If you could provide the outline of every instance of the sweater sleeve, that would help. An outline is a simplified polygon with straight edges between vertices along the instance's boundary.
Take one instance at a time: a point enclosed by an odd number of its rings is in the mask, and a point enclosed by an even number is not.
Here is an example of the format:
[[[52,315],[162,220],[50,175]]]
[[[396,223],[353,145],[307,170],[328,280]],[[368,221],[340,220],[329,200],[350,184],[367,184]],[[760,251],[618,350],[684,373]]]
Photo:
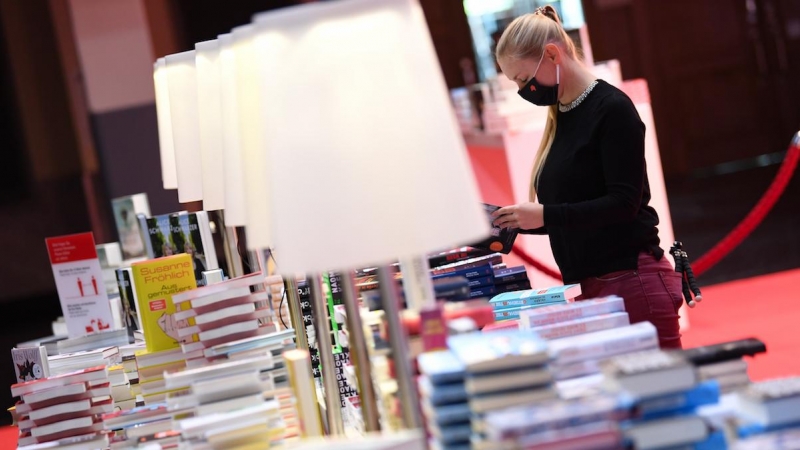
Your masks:
[[[591,229],[630,221],[636,218],[640,208],[643,193],[646,168],[644,150],[645,127],[631,101],[626,97],[618,95],[609,100],[597,134],[601,156],[601,167],[605,180],[606,194],[594,199],[575,203],[553,204],[544,205],[544,222],[546,227],[553,226],[575,229]]]

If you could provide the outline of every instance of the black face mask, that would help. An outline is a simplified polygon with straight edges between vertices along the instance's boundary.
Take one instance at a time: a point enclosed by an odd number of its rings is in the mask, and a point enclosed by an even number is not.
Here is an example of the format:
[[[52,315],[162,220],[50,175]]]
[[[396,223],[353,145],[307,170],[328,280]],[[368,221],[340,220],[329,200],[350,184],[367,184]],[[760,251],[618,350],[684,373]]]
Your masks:
[[[534,74],[525,86],[523,86],[517,93],[525,100],[538,106],[546,106],[555,105],[558,101],[558,89],[560,81],[560,67],[556,65],[557,79],[555,86],[543,86],[536,80],[535,76],[540,66],[544,56],[544,52],[539,62]]]

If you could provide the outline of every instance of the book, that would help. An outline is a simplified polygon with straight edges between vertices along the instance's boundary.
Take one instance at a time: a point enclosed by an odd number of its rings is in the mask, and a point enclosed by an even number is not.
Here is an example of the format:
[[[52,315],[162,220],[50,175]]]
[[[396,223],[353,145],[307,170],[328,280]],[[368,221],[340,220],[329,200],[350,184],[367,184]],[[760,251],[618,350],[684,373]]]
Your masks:
[[[213,240],[210,229],[208,214],[205,210],[191,213],[181,213],[169,216],[169,220],[173,244],[179,253],[184,253],[191,256],[196,281],[199,286],[204,285],[203,276],[203,271],[213,270],[219,267]]]
[[[427,377],[433,385],[463,382],[466,372],[466,366],[449,350],[442,350],[440,351],[427,352],[419,355],[417,359],[419,371]]]
[[[441,266],[455,263],[472,258],[485,256],[489,253],[485,250],[466,247],[447,252],[428,256],[429,267],[433,269]]]
[[[617,296],[610,296],[601,298],[569,303],[563,303],[535,308],[529,308],[520,313],[520,327],[525,328],[530,328],[544,326],[561,322],[599,315],[625,311],[624,303],[622,298]]]
[[[492,267],[489,263],[484,263],[475,267],[457,268],[449,272],[445,272],[432,275],[433,280],[445,279],[455,277],[463,277],[468,279],[491,276],[492,272]]]
[[[419,391],[421,396],[434,407],[445,405],[465,403],[469,396],[463,383],[454,383],[434,385],[426,375],[421,375],[417,380]]]
[[[496,267],[493,274],[496,284],[516,282],[529,280],[526,267],[524,266],[516,266],[514,267],[498,269]]]
[[[668,448],[699,442],[705,440],[709,437],[709,428],[701,417],[693,416],[678,416],[656,420],[640,422],[631,425],[623,431],[626,438],[630,440],[636,449],[646,450]]]
[[[297,411],[300,419],[301,433],[303,437],[323,436],[323,430],[319,410],[314,393],[314,383],[313,376],[310,376],[311,372],[310,359],[309,353],[303,350],[296,349],[287,351],[283,355],[289,371],[291,384],[297,404]]]
[[[154,259],[178,254],[179,252],[173,241],[170,223],[170,214],[166,214],[150,217],[142,212],[136,215],[140,228],[148,259]]]
[[[17,383],[41,379],[50,376],[50,371],[48,363],[47,349],[43,346],[27,348],[12,348],[11,352]]]
[[[464,365],[468,373],[481,373],[541,365],[549,359],[547,343],[534,333],[524,330],[500,330],[495,332],[486,334],[478,332],[452,336],[448,337],[448,346],[455,355]]]
[[[589,333],[548,341],[550,351],[554,357],[556,363],[563,364],[588,360],[597,360],[635,351],[654,349],[658,348],[658,340],[656,328],[650,322],[640,322],[629,326]]]
[[[498,284],[495,285],[497,294],[519,291],[530,290],[532,287],[529,281],[525,281],[523,282],[517,282]]]
[[[502,255],[498,253],[493,253],[487,255],[465,260],[435,268],[431,270],[432,275],[437,276],[451,274],[489,265],[490,267],[502,263]],[[490,275],[494,272],[490,272],[485,275]]]
[[[497,292],[496,288],[493,285],[479,288],[472,288],[470,292],[470,298],[487,298],[492,296],[496,294]]]
[[[119,237],[119,241],[122,252],[123,259],[128,260],[136,258],[144,258],[147,254],[147,250],[143,239],[143,235],[137,215],[142,213],[146,216],[150,216],[150,210],[148,198],[146,192],[112,199],[112,208],[116,227]]]
[[[471,395],[468,400],[469,406],[472,412],[480,414],[495,410],[502,409],[534,403],[554,400],[558,397],[555,390],[548,388],[542,388],[540,389],[529,389],[505,391],[500,393],[494,393],[483,395]]]
[[[602,370],[606,377],[606,387],[611,391],[622,391],[632,395],[636,398],[649,398],[690,389],[695,386],[698,380],[694,366],[678,354],[658,350],[629,353],[613,357],[602,364]]]
[[[637,418],[647,420],[683,414],[688,414],[693,412],[699,407],[718,403],[720,398],[720,385],[715,381],[706,381],[698,384],[686,390],[649,398],[637,401],[634,407]]]
[[[138,307],[141,316],[147,352],[156,352],[179,347],[182,340],[178,335],[178,329],[183,325],[174,319],[176,308],[171,298],[175,294],[197,288],[190,255],[182,254],[132,264],[136,293],[139,303]]]
[[[94,382],[107,379],[107,370],[106,366],[96,366],[90,368],[42,379],[17,383],[11,386],[11,394],[16,397],[48,389],[62,387],[71,384],[87,382]]]
[[[548,340],[562,338],[582,334],[626,326],[630,325],[628,314],[625,312],[614,312],[616,313],[605,314],[577,319],[558,323],[530,328],[543,338]]]
[[[489,300],[496,308],[500,308],[510,306],[532,306],[546,303],[563,302],[569,301],[581,295],[581,289],[580,284],[570,284],[572,285],[559,286],[543,289],[532,289],[523,291],[511,292],[500,294]]]
[[[523,390],[536,387],[542,387],[548,385],[553,381],[553,377],[551,373],[547,368],[541,367],[505,371],[476,375],[467,375],[464,380],[464,384],[467,391],[470,395],[479,395],[510,390]]]
[[[490,236],[479,242],[473,244],[470,246],[480,249],[507,254],[511,252],[515,240],[520,230],[511,228],[502,228],[493,224],[492,212],[493,213],[502,207],[484,203],[482,205],[491,228],[490,229]]]
[[[592,423],[550,430],[526,436],[517,440],[517,444],[522,448],[528,449],[532,448],[544,450],[574,449],[589,450],[600,450],[624,448],[624,438],[616,422],[606,420]]]
[[[744,415],[752,419],[758,424],[766,426],[787,425],[800,421],[800,377],[795,376],[774,379],[753,383],[745,389],[737,394],[739,409]]]

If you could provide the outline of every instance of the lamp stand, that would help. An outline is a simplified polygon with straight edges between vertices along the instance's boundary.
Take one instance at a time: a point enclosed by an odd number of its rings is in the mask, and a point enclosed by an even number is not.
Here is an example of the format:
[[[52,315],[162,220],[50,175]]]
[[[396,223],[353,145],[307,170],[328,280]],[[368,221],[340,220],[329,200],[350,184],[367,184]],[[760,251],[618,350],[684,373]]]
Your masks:
[[[353,278],[353,272],[344,270],[341,277],[342,281],[343,300],[346,313],[346,322],[349,334],[350,355],[356,371],[359,397],[364,425],[367,432],[380,431],[380,417],[373,384],[370,358],[364,334],[364,329]]]
[[[317,346],[320,359],[323,381],[328,429],[328,435],[339,436],[344,435],[344,430],[339,389],[335,371],[335,363],[332,352],[331,331],[326,299],[319,274],[309,274],[307,278],[311,296],[311,305],[313,313]]]
[[[286,293],[291,322],[295,332],[295,338],[296,348],[308,352],[309,350],[309,345],[305,330],[305,328],[296,279],[292,276],[286,276],[284,279],[284,288]]]
[[[385,313],[395,372],[400,397],[404,423],[407,429],[416,429],[421,427],[419,403],[410,361],[406,334],[400,319],[400,303],[395,280],[388,266],[380,265],[377,271],[383,308]]]

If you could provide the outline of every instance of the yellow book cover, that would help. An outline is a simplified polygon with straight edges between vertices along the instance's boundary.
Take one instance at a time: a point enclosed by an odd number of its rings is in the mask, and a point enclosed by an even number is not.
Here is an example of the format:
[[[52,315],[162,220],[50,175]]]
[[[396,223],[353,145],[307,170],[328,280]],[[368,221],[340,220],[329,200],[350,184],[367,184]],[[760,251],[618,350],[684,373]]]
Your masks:
[[[184,325],[176,322],[173,318],[176,308],[172,300],[172,295],[196,288],[196,283],[191,256],[187,254],[179,254],[132,264],[132,269],[135,288],[138,299],[137,310],[140,311],[147,352],[156,352],[179,347],[182,342],[178,335],[178,328]]]

